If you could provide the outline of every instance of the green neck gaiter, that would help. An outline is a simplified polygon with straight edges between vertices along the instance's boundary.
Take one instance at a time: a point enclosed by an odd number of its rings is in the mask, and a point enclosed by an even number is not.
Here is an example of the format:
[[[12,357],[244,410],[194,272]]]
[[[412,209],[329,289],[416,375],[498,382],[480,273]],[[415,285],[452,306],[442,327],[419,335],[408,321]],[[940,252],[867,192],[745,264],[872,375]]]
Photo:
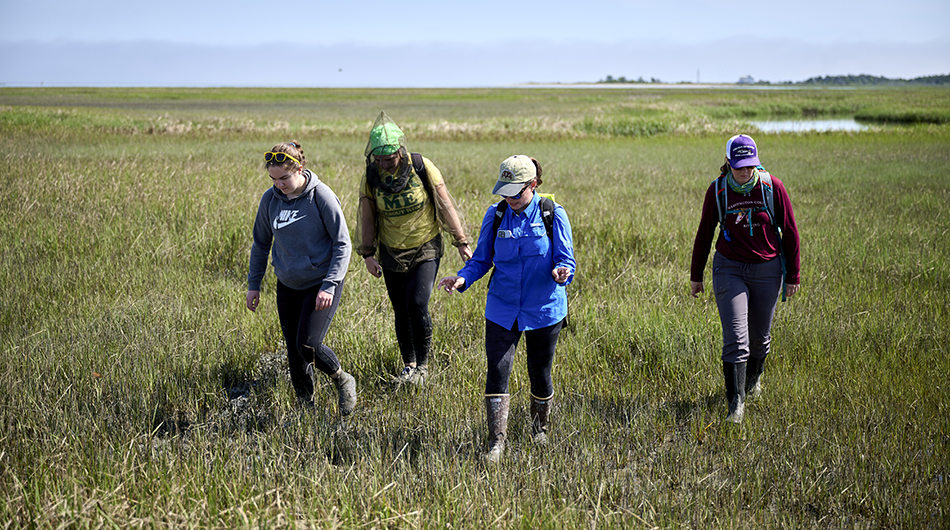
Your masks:
[[[740,185],[734,178],[731,168],[730,168],[727,174],[727,182],[730,188],[735,192],[741,194],[749,194],[759,181],[759,171],[756,167],[753,171],[753,175],[751,179],[743,185]]]

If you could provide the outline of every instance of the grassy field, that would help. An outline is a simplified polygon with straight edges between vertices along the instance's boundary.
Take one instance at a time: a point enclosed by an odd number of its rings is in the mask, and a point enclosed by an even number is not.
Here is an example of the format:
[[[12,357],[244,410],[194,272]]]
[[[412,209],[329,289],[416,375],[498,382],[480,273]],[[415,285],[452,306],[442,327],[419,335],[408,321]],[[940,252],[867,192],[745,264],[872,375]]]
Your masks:
[[[950,525],[950,357],[950,89],[795,90],[515,89],[499,90],[4,89],[0,89],[0,243],[0,284],[0,528],[486,528],[944,528]],[[407,132],[411,150],[423,152],[442,170],[471,230],[478,229],[501,159],[519,152],[537,157],[545,167],[545,186],[569,212],[574,234],[579,273],[569,289],[572,325],[561,336],[554,373],[556,397],[550,446],[533,446],[528,435],[528,383],[522,358],[511,377],[512,409],[507,457],[495,468],[480,463],[487,435],[482,404],[484,280],[463,295],[433,294],[435,337],[432,384],[420,389],[396,388],[388,379],[401,365],[384,287],[353,260],[339,311],[327,340],[359,383],[360,406],[346,423],[337,419],[334,390],[327,381],[318,386],[316,413],[296,409],[285,368],[270,271],[257,315],[243,309],[250,231],[260,195],[270,186],[259,156],[278,141],[299,139],[314,171],[338,193],[352,230],[363,151],[371,120],[384,108]],[[755,132],[748,119],[858,116],[873,123],[869,132],[756,135],[764,165],[790,190],[802,236],[803,289],[777,312],[763,398],[749,403],[741,426],[727,425],[719,359],[720,327],[714,299],[688,297],[688,267],[702,196],[721,163],[726,138],[738,132]],[[456,253],[443,259],[443,275],[462,266]]]

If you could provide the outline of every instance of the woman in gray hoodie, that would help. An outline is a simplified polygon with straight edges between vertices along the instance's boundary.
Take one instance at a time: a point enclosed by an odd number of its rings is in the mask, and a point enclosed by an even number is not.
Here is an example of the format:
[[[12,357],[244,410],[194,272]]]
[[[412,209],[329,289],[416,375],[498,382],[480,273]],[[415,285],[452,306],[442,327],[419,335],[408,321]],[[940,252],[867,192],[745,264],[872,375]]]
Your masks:
[[[260,301],[260,285],[266,270],[269,251],[277,280],[276,295],[279,318],[286,344],[291,379],[299,404],[312,406],[315,369],[325,373],[335,381],[338,390],[340,414],[345,416],[351,413],[356,404],[356,384],[354,378],[343,369],[336,355],[323,341],[338,306],[351,252],[351,244],[340,201],[329,187],[305,166],[306,160],[300,144],[296,142],[285,142],[276,145],[264,155],[265,166],[274,185],[263,194],[254,224],[246,300],[247,308],[255,312]]]

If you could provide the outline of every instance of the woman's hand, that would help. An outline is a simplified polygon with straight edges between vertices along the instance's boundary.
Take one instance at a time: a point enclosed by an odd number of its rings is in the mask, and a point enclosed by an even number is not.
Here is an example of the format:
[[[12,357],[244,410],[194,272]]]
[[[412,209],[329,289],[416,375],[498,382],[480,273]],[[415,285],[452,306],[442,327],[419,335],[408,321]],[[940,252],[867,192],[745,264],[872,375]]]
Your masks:
[[[785,283],[786,294],[786,298],[791,298],[795,294],[796,294],[800,287],[800,284],[789,284]]]
[[[458,247],[458,252],[463,261],[467,261],[473,256],[473,252],[469,245],[465,244]]]
[[[459,276],[451,276],[449,277],[445,277],[440,280],[438,286],[450,294],[454,290],[462,288],[465,284],[465,279]]]
[[[333,295],[325,291],[322,290],[317,293],[315,305],[315,309],[317,311],[329,308],[332,304],[333,300]]]
[[[566,267],[559,267],[552,270],[552,275],[555,281],[562,284],[568,280],[570,276],[570,269]]]
[[[260,290],[248,290],[246,296],[246,306],[250,311],[255,312],[260,300]]]
[[[369,256],[364,258],[364,263],[368,272],[375,277],[379,278],[382,274],[382,270],[377,260],[373,256]]]
[[[690,281],[690,293],[693,298],[698,298],[698,294],[704,292],[703,282],[696,282]]]

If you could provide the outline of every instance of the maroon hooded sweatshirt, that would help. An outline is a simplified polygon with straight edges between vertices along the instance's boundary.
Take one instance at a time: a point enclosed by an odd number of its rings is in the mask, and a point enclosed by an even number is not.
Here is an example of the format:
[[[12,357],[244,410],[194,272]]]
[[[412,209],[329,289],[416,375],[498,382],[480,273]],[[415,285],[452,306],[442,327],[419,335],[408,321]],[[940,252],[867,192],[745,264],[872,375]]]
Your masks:
[[[726,240],[720,230],[716,243],[716,251],[731,260],[747,263],[764,263],[780,256],[778,237],[769,220],[769,213],[763,210],[750,214],[746,211],[726,214],[723,227],[728,231],[730,241]],[[800,283],[800,243],[798,230],[790,199],[782,182],[772,175],[774,213],[775,221],[782,230],[782,245],[786,261],[785,283],[794,285]],[[719,220],[718,208],[716,202],[714,181],[707,190],[703,205],[700,224],[695,238],[691,263],[690,281],[702,282],[710,248]],[[725,185],[728,209],[733,210],[745,210],[765,207],[761,181],[746,195],[738,194]]]

